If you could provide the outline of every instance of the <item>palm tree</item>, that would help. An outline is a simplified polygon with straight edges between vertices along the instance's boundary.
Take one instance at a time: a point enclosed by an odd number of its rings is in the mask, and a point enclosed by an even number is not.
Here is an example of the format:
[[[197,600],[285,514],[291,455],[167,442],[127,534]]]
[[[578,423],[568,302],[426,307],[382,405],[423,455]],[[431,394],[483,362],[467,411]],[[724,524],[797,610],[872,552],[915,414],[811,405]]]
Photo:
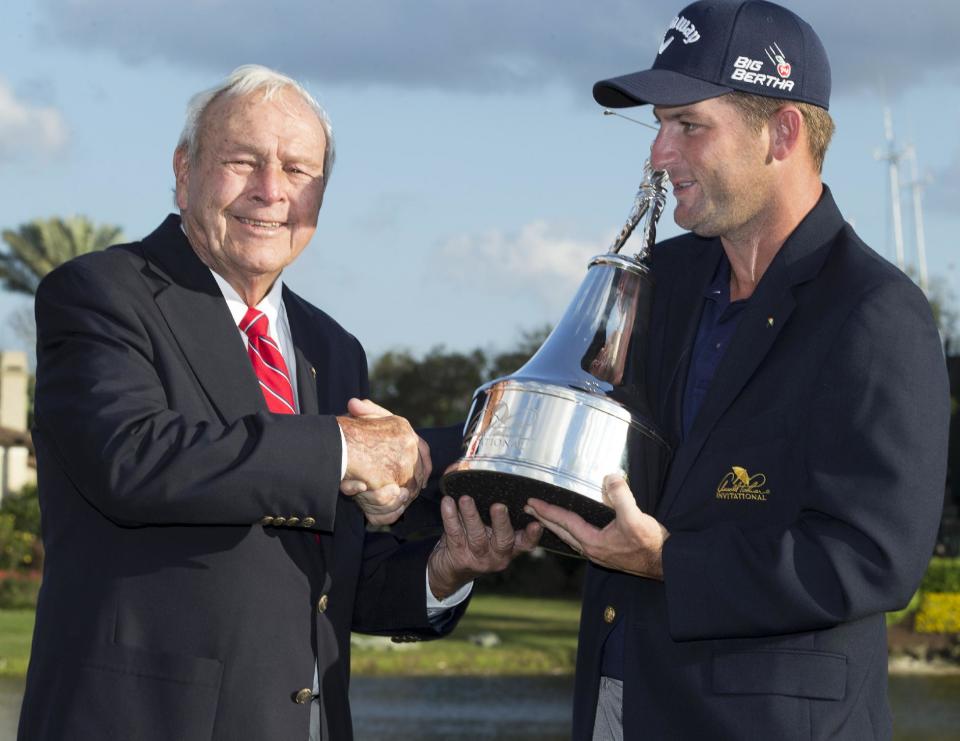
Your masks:
[[[45,219],[36,219],[17,228],[4,230],[2,236],[8,247],[7,251],[0,253],[0,279],[7,290],[33,296],[41,278],[59,265],[76,256],[89,252],[101,250],[121,240],[122,229],[117,225],[96,225],[84,216],[74,216],[67,219],[56,217]]]

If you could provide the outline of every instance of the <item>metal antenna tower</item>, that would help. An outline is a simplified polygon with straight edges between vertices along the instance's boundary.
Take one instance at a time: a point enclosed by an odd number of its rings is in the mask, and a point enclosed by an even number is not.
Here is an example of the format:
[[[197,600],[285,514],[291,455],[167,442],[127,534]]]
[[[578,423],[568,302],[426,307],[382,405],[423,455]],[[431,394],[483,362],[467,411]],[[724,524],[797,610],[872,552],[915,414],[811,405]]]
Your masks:
[[[904,153],[896,150],[893,132],[892,117],[889,106],[884,106],[884,123],[887,146],[886,152],[878,149],[874,154],[875,159],[888,162],[888,166],[890,185],[890,193],[896,260],[897,267],[904,271],[905,266],[902,221],[900,198],[899,162]]]
[[[922,290],[926,293],[928,289],[928,277],[925,246],[925,239],[922,208],[922,194],[924,186],[929,182],[929,177],[920,178],[915,147],[911,144],[904,149],[904,156],[910,161],[912,180],[903,186],[911,190],[919,275],[919,284]]]

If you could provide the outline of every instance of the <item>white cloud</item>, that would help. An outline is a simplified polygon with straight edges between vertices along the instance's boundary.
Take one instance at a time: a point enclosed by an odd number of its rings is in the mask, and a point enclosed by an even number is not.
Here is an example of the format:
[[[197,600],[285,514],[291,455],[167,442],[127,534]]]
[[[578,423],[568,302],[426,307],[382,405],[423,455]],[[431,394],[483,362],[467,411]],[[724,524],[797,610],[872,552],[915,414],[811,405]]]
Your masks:
[[[603,241],[579,241],[556,234],[548,224],[542,221],[534,221],[511,233],[491,230],[479,235],[458,235],[447,240],[435,251],[433,263],[441,278],[474,293],[514,296],[520,293],[556,314],[567,306],[585,276],[590,257],[608,250]]]
[[[34,106],[17,98],[13,90],[4,80],[0,78],[0,162],[31,155],[48,155],[58,152],[65,146],[67,139],[67,127],[60,111],[52,107]]]

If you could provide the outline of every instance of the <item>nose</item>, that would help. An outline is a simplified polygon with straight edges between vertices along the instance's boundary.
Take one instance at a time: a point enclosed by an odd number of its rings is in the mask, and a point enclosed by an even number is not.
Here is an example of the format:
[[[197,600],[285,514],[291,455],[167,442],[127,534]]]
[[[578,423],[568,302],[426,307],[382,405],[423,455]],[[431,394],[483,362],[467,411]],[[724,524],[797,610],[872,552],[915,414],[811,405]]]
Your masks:
[[[284,199],[283,174],[281,167],[266,165],[257,170],[251,194],[254,200],[266,204],[275,203]]]
[[[677,161],[677,151],[670,133],[666,130],[667,126],[662,126],[658,132],[651,146],[651,166],[656,170],[663,170],[667,169]]]

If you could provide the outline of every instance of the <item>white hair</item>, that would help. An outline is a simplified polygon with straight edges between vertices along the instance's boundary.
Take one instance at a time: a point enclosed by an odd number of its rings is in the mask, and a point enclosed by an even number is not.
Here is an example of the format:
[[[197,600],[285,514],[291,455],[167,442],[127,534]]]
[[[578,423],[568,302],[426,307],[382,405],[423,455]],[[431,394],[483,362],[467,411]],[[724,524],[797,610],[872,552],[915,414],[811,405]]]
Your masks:
[[[324,189],[329,181],[335,158],[335,146],[331,122],[325,110],[298,81],[261,65],[250,64],[237,67],[219,85],[196,94],[188,102],[185,123],[176,148],[186,151],[191,161],[195,161],[200,147],[200,139],[203,117],[210,105],[219,98],[234,97],[262,91],[264,100],[270,100],[283,90],[293,90],[314,110],[325,133],[325,147],[323,169]]]

